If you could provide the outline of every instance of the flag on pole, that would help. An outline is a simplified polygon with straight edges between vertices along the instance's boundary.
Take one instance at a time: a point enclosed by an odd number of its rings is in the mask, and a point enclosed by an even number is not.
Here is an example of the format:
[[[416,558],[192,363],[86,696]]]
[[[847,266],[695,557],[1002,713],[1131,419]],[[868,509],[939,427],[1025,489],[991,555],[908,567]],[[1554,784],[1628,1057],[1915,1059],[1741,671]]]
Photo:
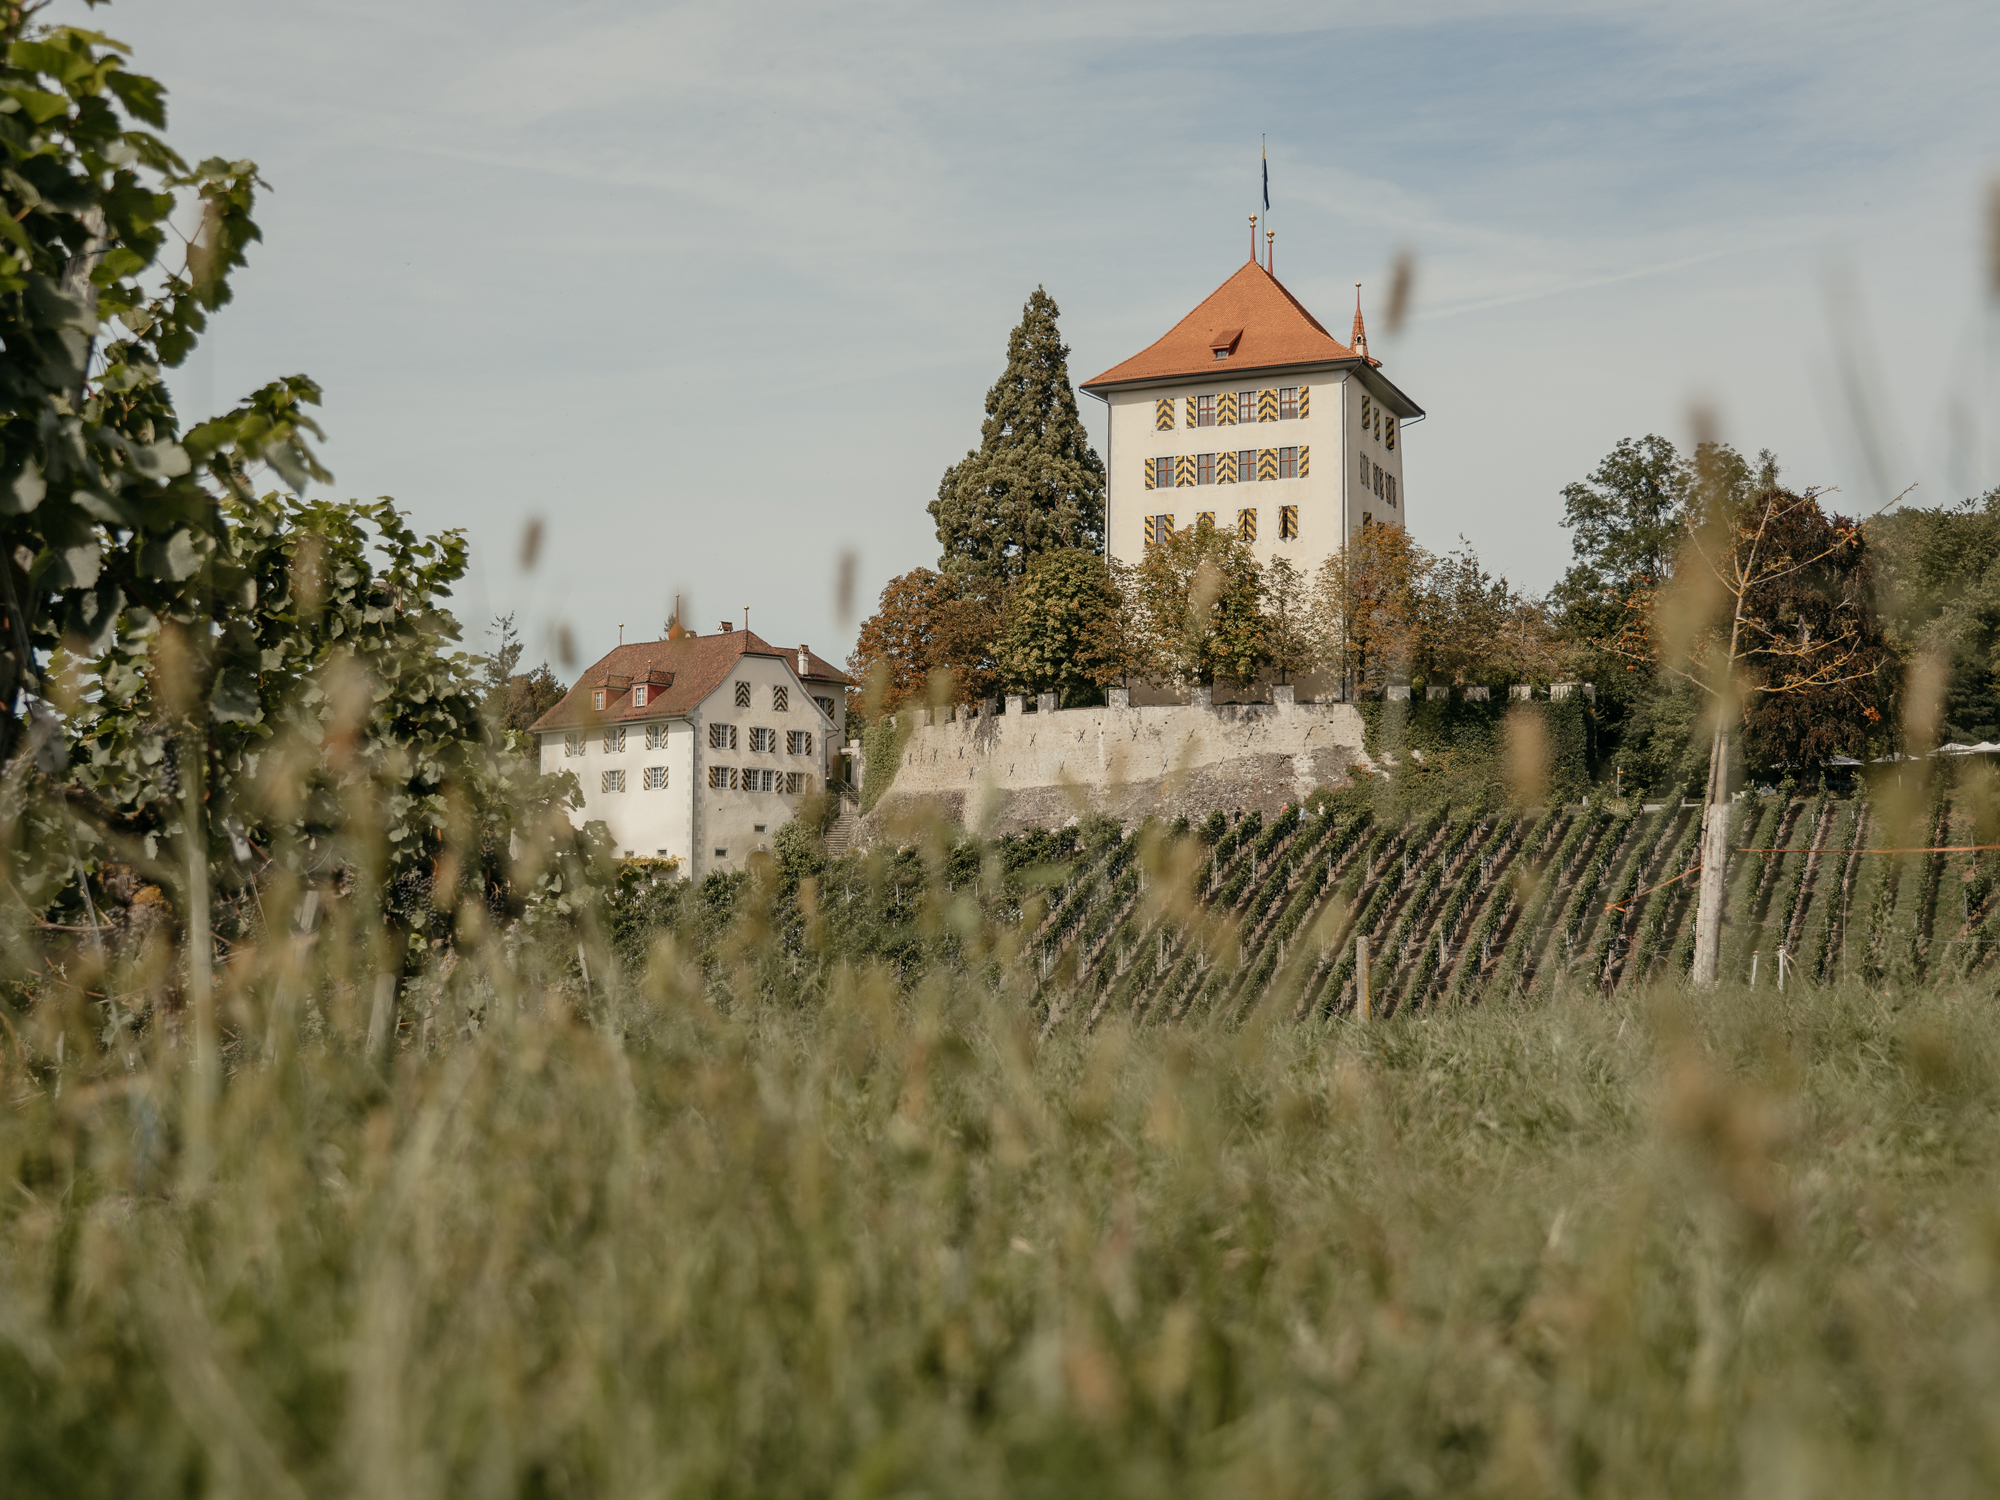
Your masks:
[[[1268,152],[1260,137],[1260,149],[1262,153],[1262,190],[1264,210],[1268,213],[1270,209],[1268,164]]]

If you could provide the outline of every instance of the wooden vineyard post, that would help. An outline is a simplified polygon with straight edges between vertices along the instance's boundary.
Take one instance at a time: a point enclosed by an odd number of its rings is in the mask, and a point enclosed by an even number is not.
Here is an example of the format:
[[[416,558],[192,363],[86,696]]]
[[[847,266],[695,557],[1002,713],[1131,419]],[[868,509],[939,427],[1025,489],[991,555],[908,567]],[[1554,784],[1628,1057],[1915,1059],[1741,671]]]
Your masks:
[[[1364,1022],[1372,1018],[1367,943],[1366,937],[1358,935],[1356,939],[1356,1015]]]
[[[1778,971],[1777,986],[1779,993],[1783,993],[1785,989],[1789,955],[1787,949],[1781,945],[1777,951],[1777,959]]]

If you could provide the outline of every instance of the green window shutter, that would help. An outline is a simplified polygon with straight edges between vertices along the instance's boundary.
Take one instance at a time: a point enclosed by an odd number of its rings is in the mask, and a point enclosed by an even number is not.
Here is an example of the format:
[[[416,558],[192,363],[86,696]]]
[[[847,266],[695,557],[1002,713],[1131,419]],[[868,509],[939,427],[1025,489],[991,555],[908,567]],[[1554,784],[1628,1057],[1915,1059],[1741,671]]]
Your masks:
[[[1169,431],[1174,429],[1174,404],[1171,398],[1164,398],[1156,401],[1156,431]]]

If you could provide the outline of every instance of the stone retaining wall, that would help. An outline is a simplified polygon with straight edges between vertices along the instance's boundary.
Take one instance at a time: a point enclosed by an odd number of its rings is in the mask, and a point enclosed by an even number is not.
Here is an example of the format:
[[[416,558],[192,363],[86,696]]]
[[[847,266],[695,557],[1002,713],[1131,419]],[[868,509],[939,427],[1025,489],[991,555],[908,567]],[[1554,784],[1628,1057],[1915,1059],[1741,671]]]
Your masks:
[[[1323,786],[1347,786],[1353,766],[1373,767],[1364,747],[1362,716],[1352,704],[1280,704],[1113,707],[983,715],[916,727],[909,737],[893,783],[862,824],[866,839],[924,809],[996,834],[1028,827],[1058,827],[1086,812],[1103,812],[1130,826],[1146,816],[1205,818],[1210,811],[1258,808],[1269,814]]]

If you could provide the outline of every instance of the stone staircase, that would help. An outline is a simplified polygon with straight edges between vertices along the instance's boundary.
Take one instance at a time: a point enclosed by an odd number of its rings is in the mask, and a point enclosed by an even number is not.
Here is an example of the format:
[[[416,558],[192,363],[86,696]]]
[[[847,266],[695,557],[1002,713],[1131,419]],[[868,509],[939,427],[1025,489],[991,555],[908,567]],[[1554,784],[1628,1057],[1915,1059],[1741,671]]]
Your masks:
[[[839,858],[847,852],[858,828],[860,818],[858,798],[851,788],[844,785],[837,785],[829,789],[839,795],[839,812],[824,838],[826,854],[829,859]]]

